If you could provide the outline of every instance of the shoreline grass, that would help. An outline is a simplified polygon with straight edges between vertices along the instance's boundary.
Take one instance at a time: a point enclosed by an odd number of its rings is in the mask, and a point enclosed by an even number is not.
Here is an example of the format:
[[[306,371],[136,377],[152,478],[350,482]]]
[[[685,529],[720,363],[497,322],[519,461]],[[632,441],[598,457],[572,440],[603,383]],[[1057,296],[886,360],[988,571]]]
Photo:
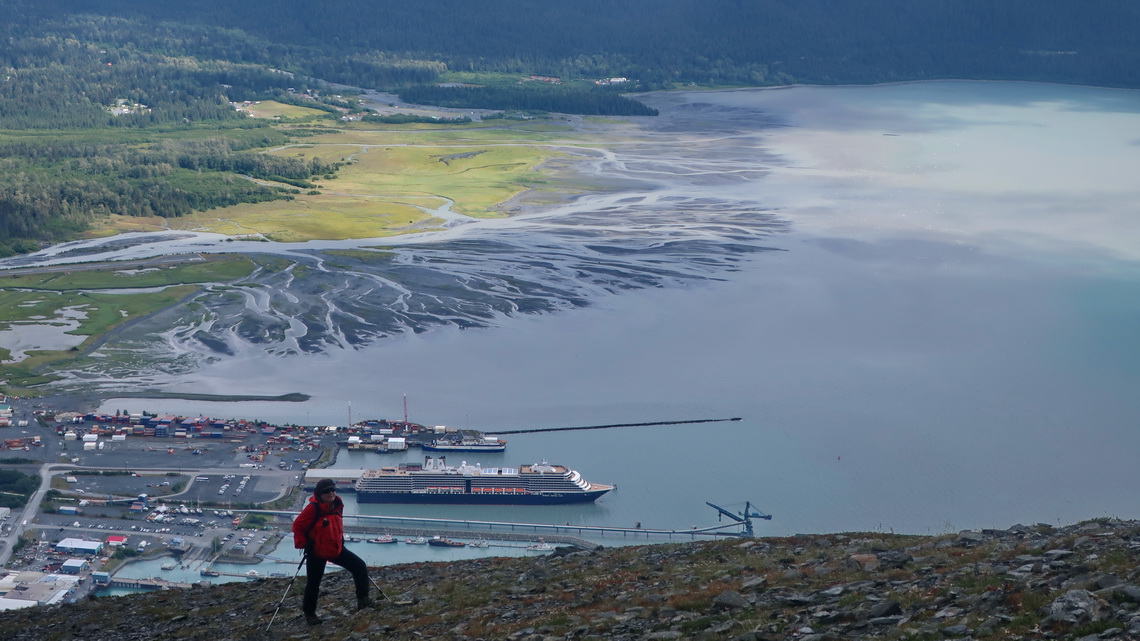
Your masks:
[[[60,369],[81,358],[108,333],[180,302],[198,291],[207,283],[229,283],[249,275],[256,268],[252,260],[244,256],[222,255],[187,263],[128,269],[118,265],[91,264],[61,267],[51,271],[26,271],[0,275],[0,330],[33,325],[59,325],[66,318],[78,326],[61,332],[69,335],[86,337],[76,345],[60,349],[28,349],[22,361],[10,362],[12,351],[0,345],[0,383],[8,394],[34,395],[33,387],[58,379],[50,370]]]
[[[452,213],[479,218],[506,216],[503,206],[536,187],[556,191],[560,183],[547,161],[565,155],[557,146],[587,144],[565,140],[575,136],[567,122],[473,124],[463,127],[424,124],[396,125],[351,122],[325,133],[319,133],[261,152],[290,158],[345,163],[335,175],[313,178],[317,188],[295,194],[291,200],[234,205],[174,218],[140,218],[112,217],[89,232],[88,237],[103,237],[125,231],[194,231],[218,233],[237,238],[258,238],[281,242],[373,238],[440,229],[443,221],[432,212],[446,205]]]

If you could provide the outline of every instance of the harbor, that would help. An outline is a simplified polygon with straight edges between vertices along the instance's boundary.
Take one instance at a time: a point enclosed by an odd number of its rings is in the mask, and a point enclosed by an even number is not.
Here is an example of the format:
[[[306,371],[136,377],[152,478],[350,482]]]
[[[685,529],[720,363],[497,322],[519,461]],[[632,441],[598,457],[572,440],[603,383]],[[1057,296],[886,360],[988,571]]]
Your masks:
[[[411,517],[355,514],[345,516],[345,535],[375,536],[378,531],[398,536],[444,536],[452,538],[492,538],[505,541],[535,541],[540,538],[586,549],[596,547],[598,537],[609,539],[618,538],[648,540],[654,539],[671,540],[691,540],[695,537],[724,536],[740,536],[745,520],[684,529],[642,527],[640,523],[630,527],[600,526],[573,524],[562,525],[546,523],[424,517]],[[289,516],[285,513],[269,511],[250,510],[252,514]]]
[[[346,545],[372,566],[429,561],[450,561],[491,556],[523,556],[554,553],[558,548],[593,549],[603,541],[610,545],[665,541],[685,541],[714,536],[739,536],[744,521],[681,530],[646,527],[618,527],[443,518],[353,515],[345,517]],[[204,555],[191,555],[177,559],[170,557],[133,561],[119,569],[99,593],[110,595],[157,589],[172,589],[200,583],[220,583],[286,576],[298,570],[301,555],[292,546],[292,537],[281,531],[280,536],[270,538],[271,546],[266,553],[254,553],[247,563],[235,563]],[[294,515],[291,511],[249,510],[248,514],[271,518],[285,528]],[[380,540],[393,543],[382,545],[369,544]]]
[[[334,479],[344,500],[347,544],[371,565],[543,554],[649,542],[739,535],[742,527],[733,523],[687,528],[645,526],[639,521],[612,525],[577,516],[573,512],[603,514],[597,500],[617,490],[616,485],[591,482],[573,468],[539,458],[529,442],[517,449],[522,464],[508,465],[505,440],[474,430],[431,429],[404,421],[365,421],[344,426],[307,427],[240,418],[224,419],[149,412],[84,413],[63,411],[36,413],[24,402],[15,411],[34,418],[41,437],[31,445],[40,456],[68,458],[52,475],[58,477],[59,493],[27,525],[38,543],[21,556],[21,563],[50,572],[59,566],[83,562],[78,578],[91,577],[90,589],[109,595],[284,576],[294,572],[300,553],[292,548],[291,523],[318,479]],[[370,493],[388,493],[391,488],[368,488],[369,478],[408,485],[396,503],[368,500]],[[413,446],[378,455],[374,446],[387,448],[414,433]],[[448,463],[449,454],[455,460],[487,457],[492,463]],[[446,448],[489,447],[459,456]]]

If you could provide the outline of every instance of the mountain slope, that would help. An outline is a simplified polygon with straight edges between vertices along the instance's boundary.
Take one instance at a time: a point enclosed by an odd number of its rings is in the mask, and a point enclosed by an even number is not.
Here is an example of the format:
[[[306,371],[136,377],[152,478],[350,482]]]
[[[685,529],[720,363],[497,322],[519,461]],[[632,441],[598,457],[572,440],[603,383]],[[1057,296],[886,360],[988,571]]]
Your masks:
[[[1039,638],[1136,638],[1140,633],[1140,522],[1104,520],[1060,528],[1043,525],[930,537],[859,533],[641,546],[580,552],[563,549],[542,558],[491,558],[451,563],[420,563],[371,569],[372,576],[389,597],[373,609],[355,613],[351,578],[341,571],[326,576],[320,603],[327,622],[310,629],[298,615],[303,577],[297,580],[274,618],[290,579],[277,579],[85,601],[77,604],[0,613],[0,636],[8,641],[177,639],[194,640],[290,638],[349,639],[721,639],[745,640],[908,638],[1034,639]]]

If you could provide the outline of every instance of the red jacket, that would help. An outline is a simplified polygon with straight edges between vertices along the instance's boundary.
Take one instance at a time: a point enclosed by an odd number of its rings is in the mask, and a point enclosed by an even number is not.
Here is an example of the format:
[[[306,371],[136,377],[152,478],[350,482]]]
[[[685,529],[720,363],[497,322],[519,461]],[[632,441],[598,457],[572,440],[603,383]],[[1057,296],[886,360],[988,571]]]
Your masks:
[[[294,544],[296,549],[306,549],[320,559],[331,560],[339,556],[343,549],[343,501],[337,496],[332,504],[322,504],[314,497],[310,497],[309,502],[293,522],[292,531],[294,535]]]

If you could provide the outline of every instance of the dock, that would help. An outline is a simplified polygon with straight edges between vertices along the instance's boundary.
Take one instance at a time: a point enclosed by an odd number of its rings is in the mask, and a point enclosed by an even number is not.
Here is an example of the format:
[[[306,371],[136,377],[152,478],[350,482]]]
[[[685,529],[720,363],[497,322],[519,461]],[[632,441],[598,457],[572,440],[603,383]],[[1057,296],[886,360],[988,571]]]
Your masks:
[[[367,534],[382,531],[397,535],[437,535],[461,538],[493,538],[501,540],[524,540],[535,541],[541,538],[591,549],[595,544],[580,538],[584,535],[615,535],[649,539],[654,537],[695,539],[699,536],[740,537],[741,523],[733,522],[701,527],[694,526],[688,529],[661,529],[636,526],[630,527],[576,525],[569,524],[561,525],[537,523],[511,522],[374,515],[354,515],[345,517],[345,532]],[[296,513],[270,510],[243,510],[248,513],[292,519]]]
[[[111,578],[110,586],[115,587],[150,590],[185,589],[193,587],[191,584],[167,581],[155,578],[141,579]]]

